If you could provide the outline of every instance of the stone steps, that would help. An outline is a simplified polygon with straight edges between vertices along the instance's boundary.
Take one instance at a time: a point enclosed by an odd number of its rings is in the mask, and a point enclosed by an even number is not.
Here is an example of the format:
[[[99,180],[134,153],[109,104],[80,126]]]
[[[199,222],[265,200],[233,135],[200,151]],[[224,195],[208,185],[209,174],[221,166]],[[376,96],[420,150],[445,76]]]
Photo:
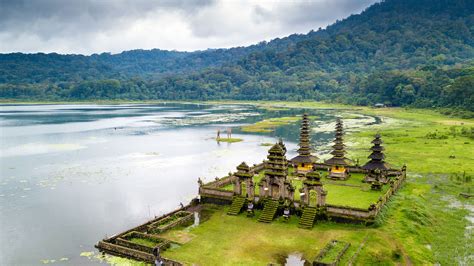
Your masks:
[[[241,196],[234,196],[231,206],[228,212],[226,213],[229,215],[238,215],[241,211],[245,204],[246,200],[247,199]]]
[[[264,208],[258,220],[259,222],[270,223],[274,218],[278,208],[279,203],[278,202],[278,201],[271,199],[270,199],[266,201]]]
[[[317,209],[316,207],[312,207],[308,206],[304,208],[303,213],[299,222],[299,225],[297,225],[301,228],[307,229],[311,229],[313,226],[317,213]]]

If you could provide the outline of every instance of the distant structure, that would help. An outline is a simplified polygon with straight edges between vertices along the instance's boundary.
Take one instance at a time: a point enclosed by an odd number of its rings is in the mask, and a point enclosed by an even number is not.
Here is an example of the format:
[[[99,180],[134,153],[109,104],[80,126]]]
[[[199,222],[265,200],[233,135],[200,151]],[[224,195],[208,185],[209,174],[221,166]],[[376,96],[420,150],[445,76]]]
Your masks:
[[[288,170],[288,165],[287,160],[285,155],[286,153],[279,143],[276,143],[268,152],[267,160],[268,160],[265,164],[265,174],[264,178],[260,181],[259,186],[260,191],[259,195],[263,197],[269,197],[275,200],[284,199],[293,199],[294,189],[291,184],[291,182],[287,180]]]
[[[342,180],[346,180],[349,176],[347,167],[353,163],[345,157],[345,146],[343,142],[343,134],[344,136],[343,127],[343,123],[341,119],[337,118],[336,124],[336,128],[333,150],[331,153],[333,157],[325,161],[325,164],[331,166],[329,173],[329,178],[334,179]]]
[[[390,168],[389,164],[385,162],[385,154],[383,153],[384,147],[380,144],[383,144],[380,134],[376,134],[374,139],[371,143],[374,145],[369,149],[373,152],[367,157],[370,159],[362,168],[368,172],[365,177],[365,181],[370,183],[375,182],[387,183],[389,180],[386,174]]]
[[[299,147],[300,147],[297,151],[299,155],[295,157],[290,160],[292,164],[296,166],[296,171],[299,173],[306,173],[312,170],[314,164],[319,159],[311,154],[310,139],[310,124],[308,114],[304,113],[302,119],[300,131]]]

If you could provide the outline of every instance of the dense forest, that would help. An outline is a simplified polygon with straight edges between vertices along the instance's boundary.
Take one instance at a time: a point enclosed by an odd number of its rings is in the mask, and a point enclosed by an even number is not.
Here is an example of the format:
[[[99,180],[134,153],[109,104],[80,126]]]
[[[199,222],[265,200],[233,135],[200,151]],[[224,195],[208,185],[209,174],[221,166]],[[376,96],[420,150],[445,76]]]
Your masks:
[[[135,50],[113,55],[109,54],[95,54],[90,56],[49,54],[0,54],[0,99],[66,100],[127,99],[209,100],[215,99],[264,100],[320,100],[365,105],[383,103],[394,106],[438,107],[454,107],[461,110],[474,111],[474,0],[386,0],[368,7],[362,14],[353,15],[326,28],[257,44],[252,46],[191,52],[183,52],[156,50]]]

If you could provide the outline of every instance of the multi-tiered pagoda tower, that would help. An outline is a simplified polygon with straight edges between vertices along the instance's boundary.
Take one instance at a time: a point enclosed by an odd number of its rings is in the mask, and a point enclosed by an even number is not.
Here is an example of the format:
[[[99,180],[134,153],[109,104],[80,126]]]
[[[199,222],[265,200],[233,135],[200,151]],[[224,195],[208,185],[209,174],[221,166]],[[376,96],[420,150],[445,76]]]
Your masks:
[[[336,130],[333,148],[333,151],[330,153],[334,156],[324,162],[331,167],[329,177],[333,179],[337,179],[344,180],[348,178],[349,176],[347,168],[352,162],[345,157],[346,152],[345,150],[345,146],[343,142],[343,137],[344,133],[342,120],[339,118],[337,118],[336,126]]]
[[[307,114],[305,112],[302,119],[300,133],[300,139],[298,153],[299,155],[291,159],[291,163],[296,166],[297,173],[306,173],[312,170],[313,166],[316,162],[318,158],[311,154],[312,150],[310,146],[310,122]]]
[[[293,199],[293,192],[294,190],[291,184],[287,179],[288,171],[288,163],[286,157],[286,152],[278,142],[273,146],[272,146],[268,152],[267,160],[265,163],[265,176],[259,184],[260,190],[259,195],[264,197],[268,196],[274,199]]]
[[[367,157],[370,159],[362,168],[368,172],[365,178],[365,182],[378,182],[387,183],[388,181],[386,173],[390,168],[389,164],[385,162],[384,147],[382,146],[383,142],[381,138],[380,134],[376,134],[374,139],[371,143],[374,145],[369,149],[373,152]]]

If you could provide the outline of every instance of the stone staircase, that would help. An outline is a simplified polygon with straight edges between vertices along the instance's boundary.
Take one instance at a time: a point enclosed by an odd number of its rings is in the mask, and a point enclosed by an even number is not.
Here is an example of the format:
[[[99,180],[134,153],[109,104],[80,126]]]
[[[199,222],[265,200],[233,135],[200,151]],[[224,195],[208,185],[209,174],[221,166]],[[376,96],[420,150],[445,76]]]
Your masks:
[[[264,208],[258,220],[260,222],[268,223],[272,222],[273,218],[274,218],[277,211],[278,207],[279,204],[277,200],[269,199],[265,202],[265,204]]]
[[[308,206],[304,208],[298,227],[306,229],[311,229],[313,226],[317,212],[317,208],[316,207],[312,207]]]
[[[231,206],[228,212],[226,213],[229,215],[238,215],[244,206],[246,200],[247,199],[241,196],[234,196]]]

